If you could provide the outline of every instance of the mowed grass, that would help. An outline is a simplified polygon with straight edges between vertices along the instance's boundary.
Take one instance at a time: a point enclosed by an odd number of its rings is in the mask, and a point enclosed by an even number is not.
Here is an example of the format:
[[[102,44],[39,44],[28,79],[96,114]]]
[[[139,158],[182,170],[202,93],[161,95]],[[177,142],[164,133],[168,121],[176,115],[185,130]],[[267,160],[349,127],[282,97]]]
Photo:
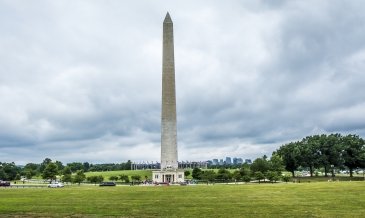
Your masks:
[[[89,185],[68,187],[56,189],[40,188],[0,188],[0,217],[11,217],[15,216],[28,217],[101,217],[106,216],[129,217],[364,217],[365,211],[365,182],[324,182],[320,183],[300,183],[224,185],[168,186],[129,186],[101,187]]]
[[[109,180],[109,177],[114,176],[118,176],[118,177],[123,174],[128,176],[130,177],[134,175],[138,175],[141,176],[141,179],[144,180],[146,175],[150,180],[152,176],[152,170],[124,170],[122,171],[109,171],[87,172],[85,173],[86,177],[91,176],[97,176],[101,175],[104,176],[104,180],[107,181]]]

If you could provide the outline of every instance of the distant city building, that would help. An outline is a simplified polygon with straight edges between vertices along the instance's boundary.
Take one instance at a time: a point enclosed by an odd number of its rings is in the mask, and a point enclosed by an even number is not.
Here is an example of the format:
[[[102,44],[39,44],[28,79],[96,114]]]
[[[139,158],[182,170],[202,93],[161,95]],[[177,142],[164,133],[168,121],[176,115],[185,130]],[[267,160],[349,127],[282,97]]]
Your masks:
[[[231,157],[226,157],[225,165],[226,164],[227,165],[231,165],[232,164]]]
[[[241,158],[233,157],[235,158],[227,157],[224,159],[216,159],[208,160],[207,163],[209,165],[215,166],[232,165],[240,165],[244,163],[243,159]],[[250,164],[251,164],[251,160],[250,159],[246,159],[246,162]]]
[[[248,164],[252,164],[252,163],[251,159],[245,159],[245,163]]]
[[[213,159],[212,163],[213,161],[212,165],[219,165],[219,163],[218,159]]]

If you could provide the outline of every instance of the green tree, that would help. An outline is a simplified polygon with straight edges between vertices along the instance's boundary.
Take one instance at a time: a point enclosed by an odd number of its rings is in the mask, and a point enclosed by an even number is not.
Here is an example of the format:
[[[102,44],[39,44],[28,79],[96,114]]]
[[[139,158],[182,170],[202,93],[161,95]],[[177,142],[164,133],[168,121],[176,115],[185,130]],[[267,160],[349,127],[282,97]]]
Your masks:
[[[140,182],[141,178],[141,176],[139,175],[132,175],[131,178],[133,183]]]
[[[353,177],[353,170],[359,167],[365,167],[364,165],[365,161],[365,142],[363,139],[356,135],[348,135],[344,137],[343,137],[341,141],[342,141],[342,148],[343,148],[342,152],[342,156],[344,160],[344,165],[347,166],[350,172],[350,177]]]
[[[75,171],[83,170],[84,172],[84,165],[80,162],[71,162],[73,163],[69,163],[66,165],[70,168],[72,172],[77,172]]]
[[[281,157],[284,163],[285,169],[292,173],[292,177],[295,177],[295,170],[297,170],[300,165],[300,159],[301,159],[300,155],[299,142],[291,142],[288,144],[286,144],[282,146],[278,149],[276,153]]]
[[[327,174],[332,167],[330,166],[332,165],[335,167],[340,167],[343,165],[343,161],[341,157],[341,152],[342,148],[341,143],[341,135],[339,134],[331,134],[329,135],[321,135],[319,141],[320,139],[320,144],[319,151],[320,155],[319,162],[324,168],[325,170],[325,174],[326,178],[328,176]],[[333,175],[333,170],[332,173]]]
[[[65,175],[66,174],[70,174],[71,176],[72,172],[70,167],[66,166],[62,171],[62,174]]]
[[[275,153],[277,152],[273,152],[273,153],[269,161],[268,160],[269,164],[269,170],[277,173],[278,174],[282,174],[280,173],[284,170],[284,166],[282,158],[277,154]]]
[[[83,171],[84,170],[78,170],[76,173],[76,174],[73,180],[75,182],[73,183],[78,183],[80,186],[80,183],[84,181],[86,176],[85,175]]]
[[[287,183],[288,181],[289,183],[290,177],[289,175],[288,175],[283,175],[282,178],[283,181]]]
[[[300,162],[303,167],[308,167],[312,178],[314,171],[315,168],[319,167],[321,155],[320,157],[320,137],[322,136],[316,135],[312,136],[308,136],[301,141],[299,145],[300,149]]]
[[[216,173],[212,170],[205,170],[207,171],[203,171],[200,175],[201,175],[201,179],[206,181],[209,182],[214,182],[214,181],[216,178]]]
[[[40,165],[40,164],[31,163],[27,163],[24,167],[23,170],[23,174],[28,178],[26,179],[30,179],[34,176],[40,173],[39,171]]]
[[[216,179],[219,180],[223,181],[227,181],[231,179],[232,178],[232,174],[226,169],[222,168],[220,168],[217,173]]]
[[[278,172],[274,171],[268,171],[266,174],[266,178],[271,182],[273,183],[277,181],[278,179],[279,181],[279,177]]]
[[[118,176],[111,176],[110,175],[109,180],[113,181],[117,181],[119,179]]]
[[[259,181],[259,185],[261,182],[261,180],[265,179],[265,178],[264,174],[260,171],[256,171],[254,174],[255,179]]]
[[[126,182],[124,183],[129,183],[129,179],[128,175],[123,174],[119,176],[119,178],[120,180]]]
[[[192,178],[197,180],[201,180],[201,178],[202,170],[199,168],[194,168],[192,172]]]
[[[188,170],[187,170],[185,171],[184,172],[184,176],[187,177],[192,173]]]
[[[30,179],[34,176],[36,175],[35,171],[31,170],[33,169],[28,169],[25,171],[23,171],[24,175],[25,175],[26,179]]]
[[[50,163],[53,161],[49,158],[45,158],[41,164],[40,163],[39,169],[40,173],[44,173],[43,172],[49,163]]]
[[[250,182],[251,181],[251,177],[248,175],[244,175],[243,177],[242,175],[242,180],[246,183]]]
[[[98,175],[100,176],[97,176],[97,183],[100,183],[104,181],[104,177],[102,175]]]
[[[241,180],[242,177],[239,170],[237,170],[233,172],[232,176],[235,181],[237,181]]]
[[[19,173],[17,174],[16,175],[14,179],[16,180],[20,180],[21,178],[20,174]]]
[[[97,176],[90,176],[86,177],[86,180],[90,183],[94,183],[95,186],[96,184]]]
[[[17,174],[19,174],[21,170],[20,169],[18,166],[16,166],[14,162],[8,163],[1,163],[0,161],[0,170],[2,169],[4,172],[5,173],[1,173],[4,178],[2,179],[7,180],[13,180],[15,179]]]
[[[251,165],[250,168],[252,172],[253,173],[255,174],[256,172],[260,172],[264,174],[265,173],[270,169],[270,165],[268,161],[267,160],[266,156],[263,156],[265,157],[255,159]]]
[[[90,164],[88,162],[84,162],[83,164],[83,168],[85,172],[88,172],[90,167]]]
[[[61,179],[63,181],[61,182],[67,183],[71,183],[72,182],[72,178],[71,174],[64,174]]]
[[[55,163],[57,166],[59,171],[62,171],[64,167],[63,163],[60,161],[55,161]]]
[[[249,166],[246,162],[245,164],[243,164],[239,171],[241,176],[242,177],[247,175],[248,176],[252,175],[251,174],[250,165]]]
[[[7,180],[7,176],[3,168],[0,166],[0,180]]]
[[[40,164],[31,163],[27,163],[24,167],[25,170],[30,169],[34,171],[38,171],[37,170],[40,166]]]
[[[56,180],[56,176],[58,175],[58,168],[56,164],[52,162],[48,163],[43,171],[42,176],[43,180],[44,179],[50,180],[50,182],[53,182],[51,181]]]
[[[86,178],[87,181],[91,183],[94,183],[95,186],[98,182],[99,183],[103,182],[104,178],[102,175],[98,175],[100,176],[90,176]]]
[[[131,164],[132,164],[131,160],[129,160],[125,163],[124,170],[131,170]]]
[[[70,167],[67,166],[63,168],[62,172],[63,176],[62,177],[62,181],[66,183],[71,183],[72,181],[72,172],[70,168]]]

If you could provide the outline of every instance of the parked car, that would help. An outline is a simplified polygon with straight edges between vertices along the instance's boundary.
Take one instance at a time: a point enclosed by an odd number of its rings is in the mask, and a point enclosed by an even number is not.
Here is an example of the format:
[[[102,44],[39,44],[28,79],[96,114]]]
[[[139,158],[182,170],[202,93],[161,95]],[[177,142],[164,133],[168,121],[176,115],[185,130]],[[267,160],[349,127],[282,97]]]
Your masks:
[[[114,182],[103,182],[98,185],[100,186],[116,186],[116,183]]]
[[[0,186],[10,186],[10,182],[6,181],[0,181]]]
[[[63,183],[52,183],[47,186],[50,188],[59,188],[64,187]]]

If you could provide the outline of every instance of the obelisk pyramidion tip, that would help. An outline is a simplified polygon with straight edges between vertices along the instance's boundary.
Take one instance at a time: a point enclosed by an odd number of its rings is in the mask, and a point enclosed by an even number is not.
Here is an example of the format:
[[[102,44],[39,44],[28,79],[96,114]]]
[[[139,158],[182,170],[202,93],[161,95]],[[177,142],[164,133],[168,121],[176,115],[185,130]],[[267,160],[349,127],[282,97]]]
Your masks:
[[[172,21],[169,13],[168,11],[164,20],[164,23],[172,23]]]

